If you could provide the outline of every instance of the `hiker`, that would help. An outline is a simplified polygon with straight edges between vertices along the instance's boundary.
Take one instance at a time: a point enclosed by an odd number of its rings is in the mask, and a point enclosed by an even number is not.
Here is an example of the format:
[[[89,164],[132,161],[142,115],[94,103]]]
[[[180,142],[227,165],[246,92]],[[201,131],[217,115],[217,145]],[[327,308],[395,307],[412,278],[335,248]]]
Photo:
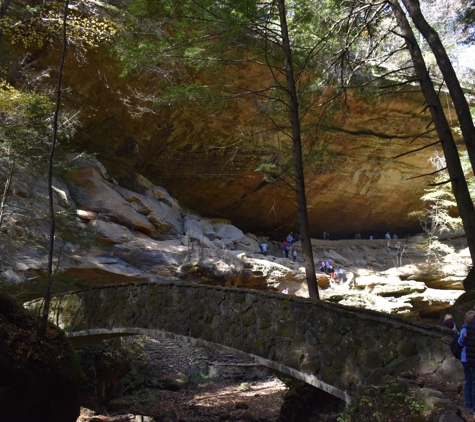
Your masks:
[[[386,240],[387,239],[390,239],[391,237],[389,232],[388,231],[385,235]]]
[[[286,240],[289,245],[289,246],[293,244],[294,241],[293,237],[292,232],[287,236]]]
[[[442,326],[449,328],[455,331],[458,331],[455,323],[451,314],[446,314],[444,318],[444,320]]]
[[[332,263],[328,260],[326,260],[325,263],[325,273],[328,274],[331,272],[329,271],[333,269],[332,267]]]
[[[326,232],[323,232],[322,238],[324,239],[322,240],[326,240],[327,238]]]
[[[330,277],[331,281],[335,282],[336,281],[335,278],[335,271],[333,267],[330,267],[329,272],[330,270]]]
[[[288,294],[289,292],[287,287],[284,287],[283,291],[281,292],[284,294]]]
[[[325,269],[326,266],[324,261],[321,261],[320,267],[320,271],[325,273],[326,272]]]
[[[262,255],[266,256],[268,246],[264,240],[260,245],[260,248]]]
[[[397,234],[394,234],[393,237],[394,240],[398,239],[398,238]]]
[[[294,236],[294,243],[298,242],[300,239],[300,237],[298,233],[297,232]]]
[[[338,268],[337,272],[339,281],[340,283],[343,282],[343,270],[340,266],[340,268]]]
[[[475,401],[473,397],[474,390],[473,385],[475,380],[472,381],[475,370],[471,368],[468,364],[467,359],[467,349],[466,345],[467,333],[467,326],[473,319],[475,315],[475,311],[471,310],[466,313],[465,318],[465,323],[462,327],[460,333],[458,341],[463,348],[461,354],[461,361],[464,369],[465,377],[465,386],[464,390],[465,401],[466,407],[468,412],[473,414],[474,410],[473,405]]]
[[[295,248],[293,248],[292,251],[292,256],[293,262],[296,262],[297,258],[297,252]]]
[[[283,244],[283,249],[285,257],[286,258],[288,258],[289,254],[289,245],[287,241],[284,241]]]

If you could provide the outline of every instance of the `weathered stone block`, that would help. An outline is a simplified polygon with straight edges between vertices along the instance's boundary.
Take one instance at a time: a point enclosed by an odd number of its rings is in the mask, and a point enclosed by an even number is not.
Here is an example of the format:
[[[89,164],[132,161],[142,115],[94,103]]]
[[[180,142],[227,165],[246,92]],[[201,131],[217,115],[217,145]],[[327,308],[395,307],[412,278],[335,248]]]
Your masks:
[[[341,343],[343,338],[342,335],[332,330],[328,330],[330,331],[327,331],[323,338],[323,342],[328,345],[332,347],[339,345]]]
[[[190,336],[196,338],[200,338],[201,334],[202,334],[204,325],[201,321],[190,326]]]
[[[397,348],[400,354],[407,357],[413,355],[417,352],[416,348],[416,344],[415,342],[411,340],[403,339],[398,343]]]
[[[253,341],[251,348],[253,353],[259,356],[263,357],[267,355],[267,347],[266,343],[263,338],[259,338]]]
[[[348,350],[354,350],[355,348],[359,348],[361,345],[361,339],[356,336],[350,333],[343,337],[341,343],[340,342],[340,347]]]
[[[301,364],[300,369],[303,373],[313,375],[315,376],[320,372],[321,366],[320,360],[316,359],[311,361]]]
[[[208,341],[212,341],[214,332],[213,327],[209,324],[205,323],[203,326],[202,332],[201,334],[201,338]]]
[[[313,327],[308,329],[306,333],[305,332],[306,343],[310,345],[315,346],[322,343],[323,342],[324,332],[320,331],[317,328]]]
[[[304,355],[302,350],[293,350],[291,351],[286,353],[286,354],[282,362],[284,365],[297,369],[301,368],[300,367],[300,363]]]
[[[389,331],[388,336],[389,340],[393,343],[395,344],[399,342],[404,336],[404,334],[402,330],[400,329],[393,329]]]
[[[357,360],[359,364],[366,367],[370,369],[375,369],[383,366],[384,361],[383,360],[383,354],[377,350],[368,349],[366,350],[360,350],[357,355]]]
[[[304,349],[305,361],[308,362],[312,361],[316,359],[320,356],[320,352],[318,347],[311,346],[307,343],[305,344],[304,345]]]
[[[397,351],[396,347],[392,347],[387,349],[384,351],[383,360],[384,358],[384,365],[386,365],[395,359],[399,356],[399,352]]]
[[[381,384],[384,380],[384,377],[387,375],[385,370],[382,368],[378,368],[374,370],[370,372],[370,373],[364,381],[365,386],[366,385],[377,385]]]
[[[383,368],[390,374],[394,374],[405,371],[411,370],[411,371],[418,367],[419,363],[419,356],[416,355],[408,358],[403,356],[400,356],[392,361],[387,365]]]
[[[242,326],[245,327],[249,327],[255,324],[257,320],[256,314],[252,311],[250,311],[248,312],[242,316]]]
[[[331,367],[330,366],[322,365],[322,366],[319,373],[319,379],[322,381],[331,385],[334,383],[337,378],[334,373]]]
[[[278,320],[277,323],[276,330],[276,334],[275,332],[276,337],[293,337],[293,336],[295,329],[295,322],[291,320]]]

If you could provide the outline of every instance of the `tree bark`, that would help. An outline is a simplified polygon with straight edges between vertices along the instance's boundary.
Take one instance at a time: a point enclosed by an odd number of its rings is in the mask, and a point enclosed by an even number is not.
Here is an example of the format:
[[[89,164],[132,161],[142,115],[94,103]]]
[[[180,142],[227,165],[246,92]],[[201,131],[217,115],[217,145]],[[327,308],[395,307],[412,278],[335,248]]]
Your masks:
[[[53,133],[49,157],[48,170],[49,220],[50,218],[49,247],[47,270],[48,283],[43,300],[43,308],[42,319],[39,326],[39,335],[43,337],[46,331],[51,301],[52,291],[52,285],[54,276],[53,269],[53,265],[55,238],[55,222],[53,196],[53,172],[54,156],[57,139],[59,110],[61,102],[61,98],[62,76],[67,46],[67,35],[66,31],[69,0],[65,0],[64,11],[62,27],[63,31],[63,42],[58,74],[58,80],[56,98],[56,104],[53,121]]]
[[[309,229],[308,220],[304,173],[303,168],[300,119],[299,112],[299,105],[293,69],[292,54],[288,32],[285,4],[285,0],[277,0],[278,5],[281,29],[282,44],[285,57],[285,70],[291,122],[292,126],[293,156],[294,168],[296,180],[296,195],[303,255],[304,254],[306,277],[310,299],[320,300],[319,295]]]
[[[432,118],[442,146],[453,191],[464,227],[468,245],[472,259],[475,260],[475,209],[468,188],[461,164],[458,152],[451,129],[447,121],[441,102],[435,89],[423,58],[422,53],[412,30],[404,12],[400,6],[397,0],[388,0],[391,6],[399,26],[405,39],[412,58],[416,74],[419,80],[421,88],[431,113]],[[468,290],[475,287],[473,283],[468,281],[473,279],[468,277],[464,283],[464,287]]]
[[[10,169],[5,184],[4,191],[1,202],[0,207],[0,230],[2,230],[3,226],[3,222],[5,214],[5,209],[8,196],[8,192],[13,178],[13,176],[15,165],[15,156],[12,157],[10,164]]]
[[[443,76],[450,93],[455,110],[458,117],[461,130],[473,170],[475,174],[475,127],[470,113],[470,109],[465,96],[450,59],[436,31],[431,27],[422,14],[418,0],[401,0],[405,6],[413,22],[416,27],[427,41],[436,59],[439,68]]]

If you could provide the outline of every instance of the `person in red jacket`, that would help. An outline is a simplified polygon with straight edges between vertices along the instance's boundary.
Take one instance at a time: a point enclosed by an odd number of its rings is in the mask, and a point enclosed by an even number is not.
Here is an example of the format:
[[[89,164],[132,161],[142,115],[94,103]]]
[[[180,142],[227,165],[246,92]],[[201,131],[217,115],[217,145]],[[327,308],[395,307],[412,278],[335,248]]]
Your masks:
[[[283,248],[285,256],[285,258],[288,258],[289,254],[289,250],[290,248],[289,243],[285,240],[283,243]]]

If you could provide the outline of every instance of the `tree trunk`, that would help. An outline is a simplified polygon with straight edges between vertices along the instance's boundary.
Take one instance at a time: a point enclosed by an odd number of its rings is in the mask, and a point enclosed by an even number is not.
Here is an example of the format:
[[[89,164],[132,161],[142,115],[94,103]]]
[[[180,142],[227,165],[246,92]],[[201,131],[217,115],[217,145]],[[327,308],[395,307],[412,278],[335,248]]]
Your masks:
[[[13,156],[12,160],[11,158],[10,169],[5,184],[4,191],[1,202],[0,207],[0,231],[3,227],[3,222],[5,214],[5,209],[8,196],[8,192],[13,178],[14,169],[15,165],[15,156]]]
[[[293,153],[294,168],[296,180],[296,195],[301,238],[302,249],[305,261],[306,277],[310,299],[320,300],[319,295],[312,249],[308,222],[307,207],[303,167],[301,133],[299,110],[299,106],[293,70],[292,55],[287,25],[285,4],[285,0],[277,0],[279,11],[281,30],[282,44],[285,57],[285,70],[287,85],[287,93],[289,102],[290,116],[292,127]]]
[[[53,121],[53,132],[48,165],[48,183],[49,205],[50,230],[49,237],[49,250],[47,270],[48,283],[43,300],[43,308],[42,319],[39,326],[39,335],[43,336],[46,331],[51,301],[52,291],[52,285],[54,276],[53,269],[53,265],[55,238],[55,222],[53,196],[53,172],[54,156],[57,139],[58,125],[58,121],[61,98],[62,76],[67,45],[67,34],[66,34],[69,0],[65,0],[63,21],[62,25],[63,31],[63,43],[58,74],[58,79],[56,99],[56,104]]]
[[[459,121],[460,126],[472,167],[475,174],[475,127],[470,113],[470,109],[463,91],[451,62],[441,41],[436,31],[431,27],[422,14],[418,0],[402,0],[413,22],[416,27],[427,41],[436,59],[438,66],[442,73],[446,84],[449,90]]]
[[[475,210],[473,205],[460,161],[458,152],[451,129],[448,123],[440,100],[430,77],[419,46],[404,12],[401,8],[397,0],[389,0],[399,26],[406,41],[422,91],[427,102],[437,132],[440,138],[453,191],[464,227],[468,245],[472,259],[475,260]],[[473,288],[473,283],[466,282],[464,285],[466,289]]]

